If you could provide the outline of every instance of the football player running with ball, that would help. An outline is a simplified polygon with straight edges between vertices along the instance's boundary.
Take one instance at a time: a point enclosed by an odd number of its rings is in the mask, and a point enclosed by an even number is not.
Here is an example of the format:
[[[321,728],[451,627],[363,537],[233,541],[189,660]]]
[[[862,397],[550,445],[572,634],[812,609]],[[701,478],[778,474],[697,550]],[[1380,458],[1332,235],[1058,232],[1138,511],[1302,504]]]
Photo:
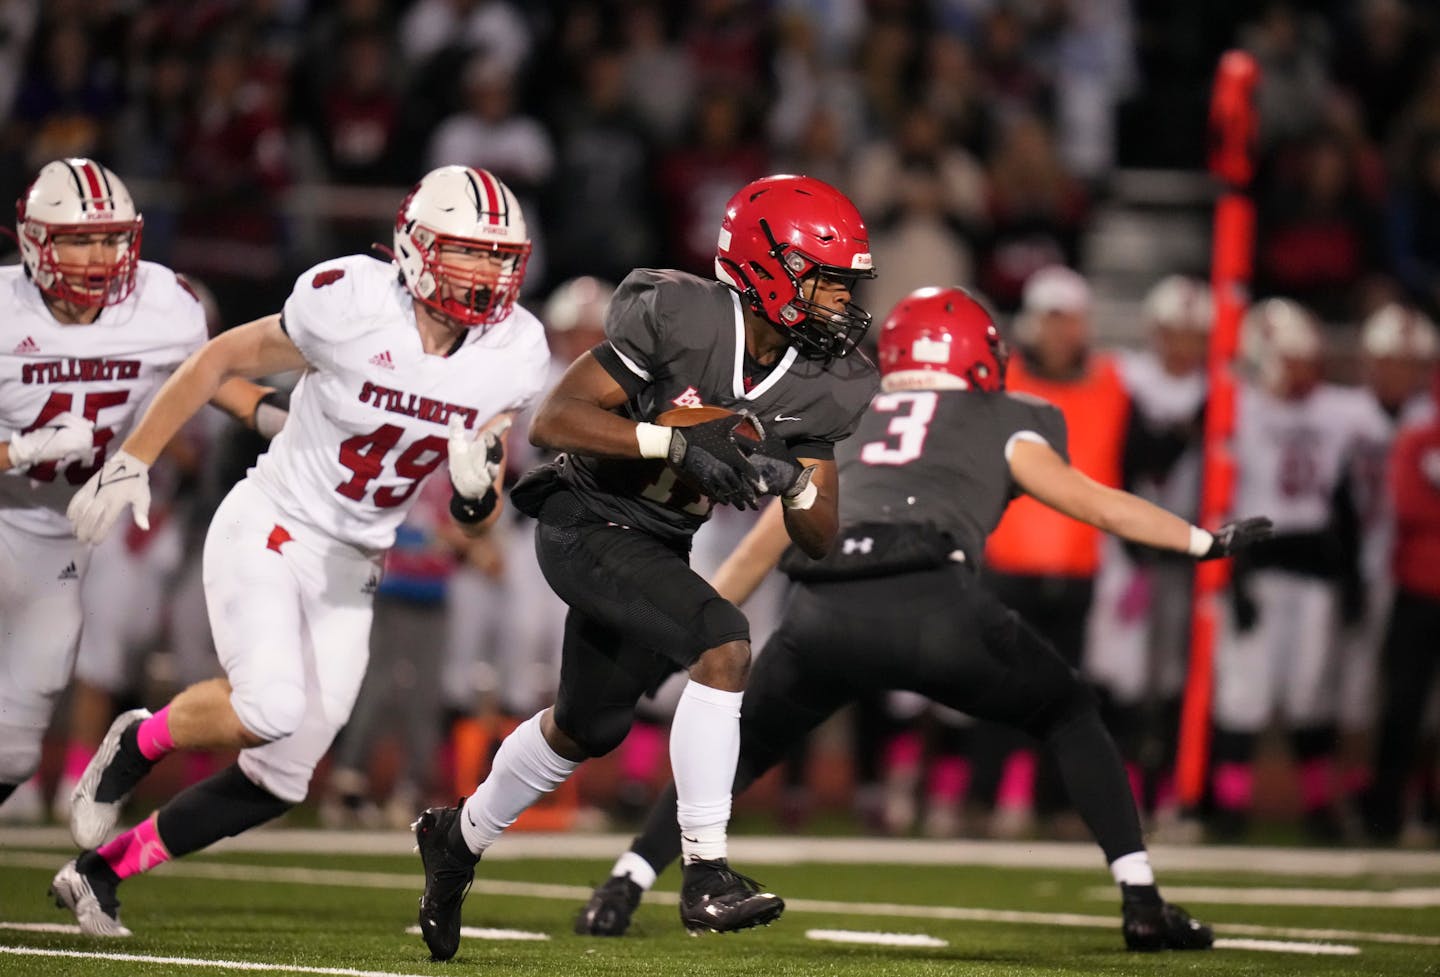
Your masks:
[[[734,789],[744,790],[834,712],[860,696],[881,689],[911,689],[956,710],[1026,730],[1053,751],[1072,801],[1099,842],[1122,894],[1124,939],[1131,950],[1202,949],[1212,945],[1211,930],[1160,898],[1125,771],[1089,689],[1053,648],[983,588],[976,575],[984,544],[1012,498],[1022,491],[1057,510],[1129,540],[1206,559],[1225,557],[1268,533],[1268,519],[1244,520],[1211,534],[1135,496],[1098,484],[1068,465],[1064,416],[1043,400],[1004,392],[1007,353],[989,313],[960,288],[927,288],[907,295],[884,322],[878,344],[883,387],[838,458],[845,491],[837,545],[820,561],[791,554],[781,566],[797,582],[780,626],[759,656],[741,707],[741,750]],[[655,804],[646,825],[582,912],[576,928],[595,935],[621,935],[654,877],[680,853],[673,789]],[[740,604],[787,549],[772,507],[716,574],[716,590]]]
[[[89,549],[76,541],[63,514],[72,497],[111,456],[148,398],[207,337],[205,313],[196,293],[169,268],[139,259],[143,220],[123,182],[106,167],[86,158],[70,158],[47,163],[17,203],[17,234],[22,264],[0,269],[0,491],[0,804],[33,775],[40,763],[42,739],[56,701],[71,678],[82,621],[81,588],[90,560]],[[216,405],[269,436],[284,422],[284,410],[261,403],[271,390],[236,379],[207,393]]]
[[[474,533],[497,517],[504,430],[510,415],[540,393],[549,359],[541,323],[516,303],[530,247],[524,219],[512,191],[486,171],[448,165],[426,175],[403,202],[396,218],[392,262],[357,255],[323,263],[300,276],[282,312],[233,329],[209,342],[174,374],[124,445],[75,497],[68,512],[81,541],[98,542],[129,507],[140,521],[148,505],[147,468],[170,438],[226,378],[303,370],[285,428],[215,513],[204,549],[203,576],[214,641],[226,677],[189,687],[153,716],[141,709],[117,718],[74,792],[71,831],[84,852],[57,873],[52,892],[91,935],[124,936],[115,889],[126,878],[271,820],[304,799],[316,764],[350,714],[367,664],[373,600],[383,557],[423,481],[448,460],[453,518]],[[177,749],[241,749],[237,763],[178,794],[139,825],[106,842],[123,801],[159,759]]]
[[[688,566],[691,538],[716,503],[755,507],[758,495],[779,495],[784,533],[806,552],[819,556],[829,549],[838,525],[834,445],[849,436],[878,384],[874,365],[854,349],[871,319],[850,301],[856,280],[873,276],[867,230],[850,200],[818,179],[790,175],[766,177],[744,187],[728,202],[716,249],[716,282],[669,270],[637,269],[622,282],[609,303],[604,342],[577,360],[536,412],[530,440],[563,454],[516,484],[511,502],[538,517],[537,556],[548,583],[568,606],[556,704],[522,723],[500,746],[490,775],[459,808],[430,808],[416,824],[427,879],[420,914],[421,931],[435,959],[450,959],[458,948],[461,908],[479,857],[534,800],[561,784],[585,759],[609,754],[627,736],[637,701],[678,668],[690,675],[676,710],[669,744],[680,802],[670,814],[685,861],[680,916],[690,930],[732,931],[771,922],[784,910],[782,901],[727,865],[726,835],[739,739],[740,704],[751,657],[746,618]],[[684,428],[653,423],[666,411],[701,404],[737,412]],[[748,419],[759,442],[735,432]]]

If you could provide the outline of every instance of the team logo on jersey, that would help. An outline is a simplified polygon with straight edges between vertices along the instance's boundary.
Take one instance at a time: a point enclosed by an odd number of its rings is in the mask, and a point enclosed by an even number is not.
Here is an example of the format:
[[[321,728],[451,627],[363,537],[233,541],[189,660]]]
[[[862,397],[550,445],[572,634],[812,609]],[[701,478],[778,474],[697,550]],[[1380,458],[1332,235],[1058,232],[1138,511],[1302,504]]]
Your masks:
[[[12,352],[15,354],[25,354],[36,353],[40,351],[40,347],[30,336],[26,336],[22,341],[15,346]]]
[[[678,396],[673,399],[672,403],[679,407],[698,407],[703,406],[703,401],[695,387],[691,386]]]
[[[368,596],[372,596],[376,594],[381,578],[378,572],[372,571],[368,579],[361,589],[362,595]]]
[[[475,408],[446,402],[382,386],[366,381],[359,394],[359,401],[387,411],[443,425],[448,425],[452,414],[458,414],[466,419],[466,428],[473,429],[478,420],[478,412]]]
[[[345,274],[345,270],[341,269],[331,269],[319,272],[312,278],[312,287],[317,290],[340,280]]]
[[[69,580],[78,580],[78,570],[75,562],[71,561],[60,573],[57,579],[62,581]]]
[[[386,350],[370,358],[368,363],[390,370],[394,370],[394,366],[390,352]]]

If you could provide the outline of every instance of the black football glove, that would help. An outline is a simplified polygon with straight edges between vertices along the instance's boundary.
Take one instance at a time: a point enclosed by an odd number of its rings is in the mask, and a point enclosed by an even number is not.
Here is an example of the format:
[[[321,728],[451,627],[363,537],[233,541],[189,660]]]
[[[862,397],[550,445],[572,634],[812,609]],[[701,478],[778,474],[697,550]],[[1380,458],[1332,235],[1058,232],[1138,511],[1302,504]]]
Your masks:
[[[1273,523],[1268,517],[1251,517],[1222,525],[1213,535],[1213,539],[1210,549],[1198,560],[1210,560],[1228,557],[1267,539],[1273,534]]]
[[[741,447],[748,452],[749,461],[759,477],[755,488],[760,494],[791,498],[804,491],[813,475],[814,466],[807,467],[802,464],[781,438],[770,436],[757,441],[740,436]]]
[[[735,429],[749,415],[739,413],[687,427],[675,427],[672,432],[668,455],[669,463],[692,478],[703,493],[717,503],[729,504],[742,509],[759,507],[755,486],[758,476],[741,449]]]

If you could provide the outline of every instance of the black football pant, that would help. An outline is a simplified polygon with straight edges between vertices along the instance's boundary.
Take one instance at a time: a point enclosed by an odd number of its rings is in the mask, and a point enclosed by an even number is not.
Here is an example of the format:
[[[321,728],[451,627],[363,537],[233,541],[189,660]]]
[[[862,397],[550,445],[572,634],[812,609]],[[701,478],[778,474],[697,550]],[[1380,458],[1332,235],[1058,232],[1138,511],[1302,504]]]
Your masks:
[[[1440,600],[1401,590],[1396,596],[1388,628],[1381,664],[1381,698],[1374,781],[1368,794],[1366,808],[1367,830],[1378,838],[1393,839],[1401,829],[1404,790],[1413,770],[1422,717],[1434,684],[1440,677]]]
[[[1071,799],[1104,850],[1107,862],[1144,848],[1138,818],[1121,758],[1101,721],[1095,699],[1074,670],[1039,635],[983,588],[969,570],[958,564],[939,569],[863,580],[795,585],[780,626],[757,657],[742,704],[740,757],[735,785],[737,795],[840,707],[877,690],[911,690],[955,709],[1025,731],[1040,740],[1055,757]],[[659,871],[681,853],[673,785],[657,802],[632,848]]]

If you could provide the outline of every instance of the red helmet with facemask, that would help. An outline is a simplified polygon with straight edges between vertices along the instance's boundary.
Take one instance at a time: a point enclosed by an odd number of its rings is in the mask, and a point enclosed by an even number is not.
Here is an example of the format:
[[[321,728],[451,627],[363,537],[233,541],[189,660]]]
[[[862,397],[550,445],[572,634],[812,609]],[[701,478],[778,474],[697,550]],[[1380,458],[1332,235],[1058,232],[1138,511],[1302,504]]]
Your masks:
[[[774,175],[757,180],[740,189],[727,204],[719,235],[716,258],[716,277],[739,293],[752,310],[782,332],[802,356],[824,362],[847,355],[856,346],[870,325],[871,315],[852,303],[837,312],[813,301],[816,287],[822,277],[851,289],[859,279],[874,277],[867,230],[856,208],[839,190],[815,178],[793,175]]]
[[[989,311],[962,288],[925,287],[910,293],[895,306],[882,325],[879,338],[878,359],[885,391],[921,388],[996,391],[1004,389],[1008,350]]]
[[[47,163],[17,202],[17,236],[24,265],[31,279],[47,296],[87,308],[118,305],[126,300],[135,289],[143,221],[125,184],[108,168],[91,160],[77,157]],[[103,235],[107,238],[106,258],[62,262],[55,246],[57,237]]]

